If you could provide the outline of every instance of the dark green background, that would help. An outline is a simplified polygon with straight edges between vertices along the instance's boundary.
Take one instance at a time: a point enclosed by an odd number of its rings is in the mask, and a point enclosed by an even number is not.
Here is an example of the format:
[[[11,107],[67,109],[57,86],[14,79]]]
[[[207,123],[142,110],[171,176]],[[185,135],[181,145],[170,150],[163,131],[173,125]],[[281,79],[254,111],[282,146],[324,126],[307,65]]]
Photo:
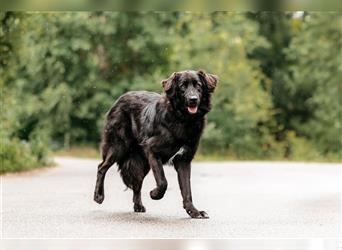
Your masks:
[[[1,125],[0,132],[2,149],[0,155],[2,171],[21,169],[45,164],[47,151],[81,145],[89,145],[97,148],[106,112],[118,96],[129,90],[151,90],[161,92],[160,81],[175,71],[187,69],[203,69],[220,77],[220,81],[214,96],[214,104],[200,147],[200,155],[214,155],[229,159],[272,159],[336,161],[340,159],[341,149],[341,15],[333,12],[307,12],[301,13],[269,12],[225,12],[203,13],[173,12],[65,12],[46,13],[1,12],[0,49]]]

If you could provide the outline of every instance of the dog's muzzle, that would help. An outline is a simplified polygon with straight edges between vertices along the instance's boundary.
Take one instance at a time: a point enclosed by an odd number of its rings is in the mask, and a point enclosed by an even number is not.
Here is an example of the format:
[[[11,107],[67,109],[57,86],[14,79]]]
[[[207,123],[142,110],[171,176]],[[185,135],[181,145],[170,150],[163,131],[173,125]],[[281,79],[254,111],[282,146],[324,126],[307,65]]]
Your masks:
[[[195,95],[193,95],[188,98],[188,105],[187,109],[190,114],[194,114],[197,113],[198,107],[198,97]]]

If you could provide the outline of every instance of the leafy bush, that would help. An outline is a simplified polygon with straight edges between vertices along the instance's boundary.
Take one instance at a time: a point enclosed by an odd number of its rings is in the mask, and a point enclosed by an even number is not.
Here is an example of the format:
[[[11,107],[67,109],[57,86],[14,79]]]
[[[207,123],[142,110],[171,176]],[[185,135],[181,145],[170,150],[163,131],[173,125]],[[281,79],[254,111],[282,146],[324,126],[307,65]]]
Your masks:
[[[7,172],[11,172],[27,170],[35,168],[42,165],[42,162],[36,157],[32,151],[32,147],[29,143],[17,140],[17,139],[10,140],[2,138],[1,145],[0,158],[1,166],[0,175]]]

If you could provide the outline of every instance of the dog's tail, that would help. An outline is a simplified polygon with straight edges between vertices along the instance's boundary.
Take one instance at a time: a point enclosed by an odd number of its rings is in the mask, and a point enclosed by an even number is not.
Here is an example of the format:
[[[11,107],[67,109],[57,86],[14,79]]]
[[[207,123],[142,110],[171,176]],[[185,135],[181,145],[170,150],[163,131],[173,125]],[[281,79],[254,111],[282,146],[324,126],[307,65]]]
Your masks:
[[[118,169],[122,178],[124,183],[128,188],[133,189],[139,185],[141,185],[144,178],[147,174],[149,171],[149,166],[147,160],[144,156],[139,153],[130,153],[128,157],[118,163],[119,168]]]

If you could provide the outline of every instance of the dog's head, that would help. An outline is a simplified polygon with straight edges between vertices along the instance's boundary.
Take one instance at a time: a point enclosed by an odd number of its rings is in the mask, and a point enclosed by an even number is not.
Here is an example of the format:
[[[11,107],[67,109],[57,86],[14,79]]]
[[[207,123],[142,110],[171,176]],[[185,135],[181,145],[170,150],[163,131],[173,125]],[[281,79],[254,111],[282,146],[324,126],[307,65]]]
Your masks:
[[[205,114],[210,111],[211,106],[210,103],[210,99],[211,95],[214,91],[218,82],[218,76],[206,73],[202,70],[197,71],[191,70],[186,70],[188,71],[175,72],[167,79],[163,80],[162,83],[165,92],[170,101],[177,110],[185,114],[193,116],[198,115]]]

